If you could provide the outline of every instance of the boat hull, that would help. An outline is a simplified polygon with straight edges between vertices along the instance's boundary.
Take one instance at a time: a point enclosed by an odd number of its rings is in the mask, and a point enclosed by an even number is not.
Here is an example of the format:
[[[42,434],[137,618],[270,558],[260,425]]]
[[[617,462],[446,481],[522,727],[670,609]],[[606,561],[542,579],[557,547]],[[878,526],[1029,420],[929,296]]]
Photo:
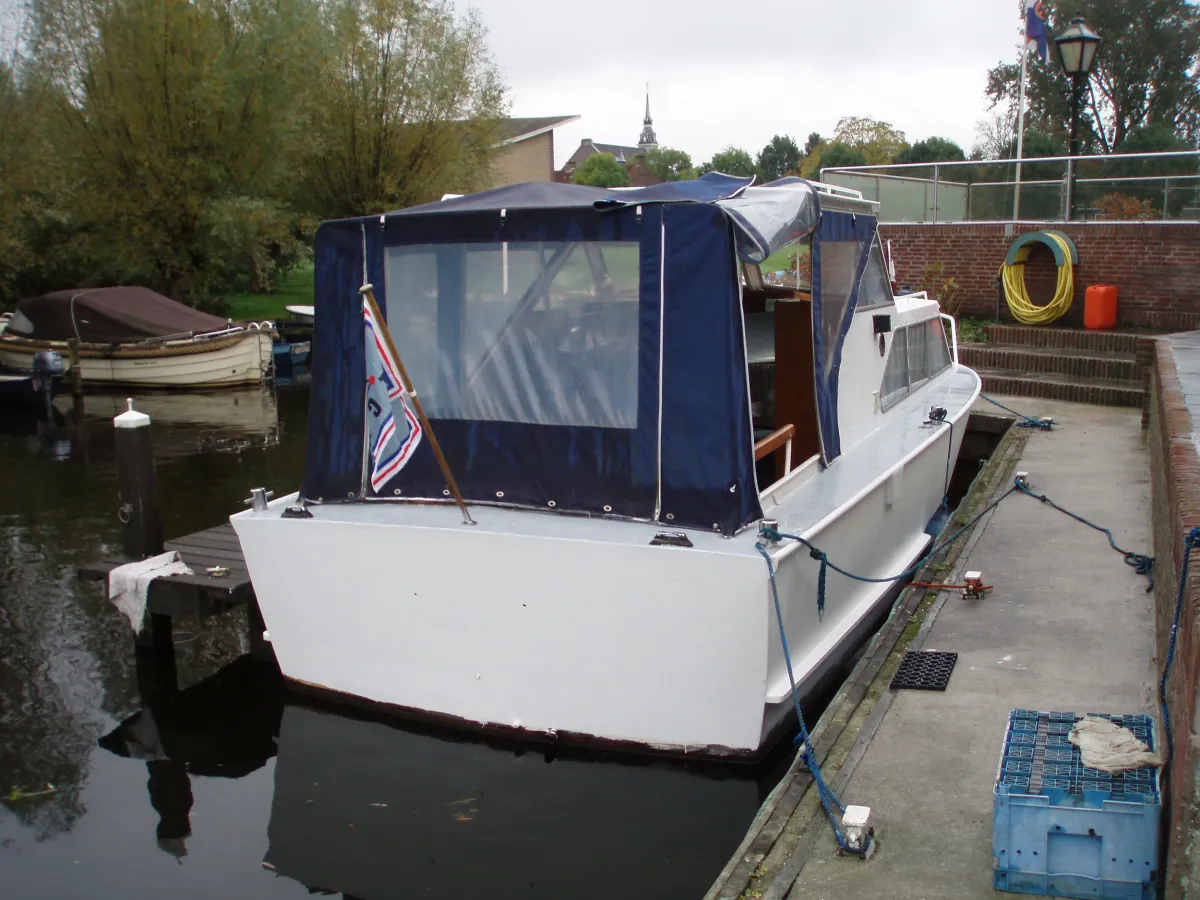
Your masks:
[[[153,346],[123,345],[101,349],[84,344],[79,364],[84,384],[177,388],[207,388],[255,384],[260,383],[272,363],[271,335],[266,331],[249,330],[232,336],[206,340],[172,341]],[[44,350],[54,350],[67,358],[68,350],[65,342],[38,342],[0,336],[0,365],[23,371],[30,370],[34,353]]]
[[[752,529],[729,539],[713,533],[688,532],[693,548],[650,545],[659,525],[488,507],[475,508],[476,527],[463,526],[454,506],[381,503],[328,504],[309,507],[313,518],[281,518],[296,494],[230,518],[240,539],[271,641],[284,676],[307,689],[355,698],[451,725],[515,733],[539,740],[673,754],[755,759],[789,725],[793,707],[769,575]],[[841,565],[869,577],[897,574],[920,558],[930,543],[925,527],[942,502],[947,465],[957,457],[963,428],[929,429],[915,450],[874,478],[847,479],[850,468],[822,470],[769,512],[788,531],[788,512],[803,509],[840,477],[854,494],[802,534]],[[895,598],[895,585],[866,583],[828,574],[824,610],[818,610],[819,563],[800,544],[784,543],[770,550],[799,698],[803,704],[852,653]],[[964,422],[969,401],[951,418]]]

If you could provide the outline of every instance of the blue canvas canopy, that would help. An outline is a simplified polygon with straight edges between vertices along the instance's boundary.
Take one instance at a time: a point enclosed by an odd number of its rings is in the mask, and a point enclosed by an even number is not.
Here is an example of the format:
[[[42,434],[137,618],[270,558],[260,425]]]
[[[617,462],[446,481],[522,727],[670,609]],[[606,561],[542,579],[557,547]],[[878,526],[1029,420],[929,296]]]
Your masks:
[[[402,359],[467,501],[668,522],[730,534],[760,517],[747,378],[739,258],[755,263],[817,228],[822,216],[818,192],[798,178],[754,188],[749,180],[712,173],[699,179],[638,189],[605,189],[549,183],[515,185],[375,216],[324,223],[316,238],[316,314],[308,450],[301,495],[313,502],[446,498],[445,480],[427,443],[421,445],[406,467],[376,495],[364,481],[364,353],[360,285],[370,281]],[[818,265],[814,240],[814,320],[818,343],[818,392],[825,459],[836,457],[836,368],[853,298],[843,291],[832,322],[817,311]],[[856,243],[875,221],[851,227]]]

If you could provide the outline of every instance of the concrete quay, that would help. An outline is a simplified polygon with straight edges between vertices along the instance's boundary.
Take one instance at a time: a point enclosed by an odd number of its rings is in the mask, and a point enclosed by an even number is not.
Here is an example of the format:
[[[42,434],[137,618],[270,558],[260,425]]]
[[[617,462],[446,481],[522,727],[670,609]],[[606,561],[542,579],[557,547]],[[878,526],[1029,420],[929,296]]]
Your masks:
[[[993,589],[982,599],[964,600],[958,590],[912,592],[868,651],[813,733],[826,777],[846,804],[870,805],[878,836],[877,852],[867,860],[838,855],[836,842],[803,766],[795,765],[768,800],[706,900],[745,898],[887,898],[891,900],[969,900],[1002,896],[992,890],[992,791],[1009,711],[1014,708],[1151,714],[1158,721],[1154,594],[1099,533],[1022,494],[1014,492],[917,579],[955,583],[966,570],[980,570]],[[1015,471],[1026,471],[1033,490],[1110,529],[1120,547],[1151,554],[1151,464],[1140,411],[1037,399],[997,397],[1002,402],[1032,416],[1052,416],[1058,424],[1049,432],[1014,427],[1007,433],[956,514],[963,521],[1010,487]],[[890,690],[888,685],[905,649],[956,651],[959,658],[945,692]],[[976,412],[1004,414],[981,400]]]

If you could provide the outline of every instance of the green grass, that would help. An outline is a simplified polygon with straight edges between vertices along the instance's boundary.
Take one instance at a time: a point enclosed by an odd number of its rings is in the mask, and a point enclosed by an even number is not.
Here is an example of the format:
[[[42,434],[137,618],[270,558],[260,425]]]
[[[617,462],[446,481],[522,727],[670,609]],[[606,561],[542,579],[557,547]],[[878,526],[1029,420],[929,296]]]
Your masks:
[[[239,293],[227,295],[224,299],[227,309],[227,315],[238,321],[280,320],[289,317],[285,307],[289,305],[313,305],[314,289],[314,269],[311,261],[298,265],[280,278],[274,292],[261,294]]]
[[[791,268],[791,261],[798,249],[803,254],[808,255],[808,246],[803,244],[798,245],[794,244],[782,249],[766,259],[760,266],[760,270],[765,274],[781,270],[786,271]]]

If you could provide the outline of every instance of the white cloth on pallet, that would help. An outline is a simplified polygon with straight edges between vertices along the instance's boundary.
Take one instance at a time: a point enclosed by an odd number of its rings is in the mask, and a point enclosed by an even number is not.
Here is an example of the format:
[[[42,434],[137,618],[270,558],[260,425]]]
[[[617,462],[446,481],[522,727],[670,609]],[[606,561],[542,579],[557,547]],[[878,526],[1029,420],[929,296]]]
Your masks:
[[[1074,727],[1069,735],[1069,741],[1080,749],[1083,766],[1113,773],[1126,769],[1134,769],[1146,766],[1162,766],[1162,759],[1150,751],[1148,745],[1136,737],[1130,730],[1098,717],[1084,716]]]
[[[180,574],[193,574],[192,570],[183,562],[178,551],[169,551],[159,555],[120,566],[110,571],[108,577],[109,598],[119,611],[127,617],[135,632],[141,632],[146,607],[149,585],[155,578]]]

